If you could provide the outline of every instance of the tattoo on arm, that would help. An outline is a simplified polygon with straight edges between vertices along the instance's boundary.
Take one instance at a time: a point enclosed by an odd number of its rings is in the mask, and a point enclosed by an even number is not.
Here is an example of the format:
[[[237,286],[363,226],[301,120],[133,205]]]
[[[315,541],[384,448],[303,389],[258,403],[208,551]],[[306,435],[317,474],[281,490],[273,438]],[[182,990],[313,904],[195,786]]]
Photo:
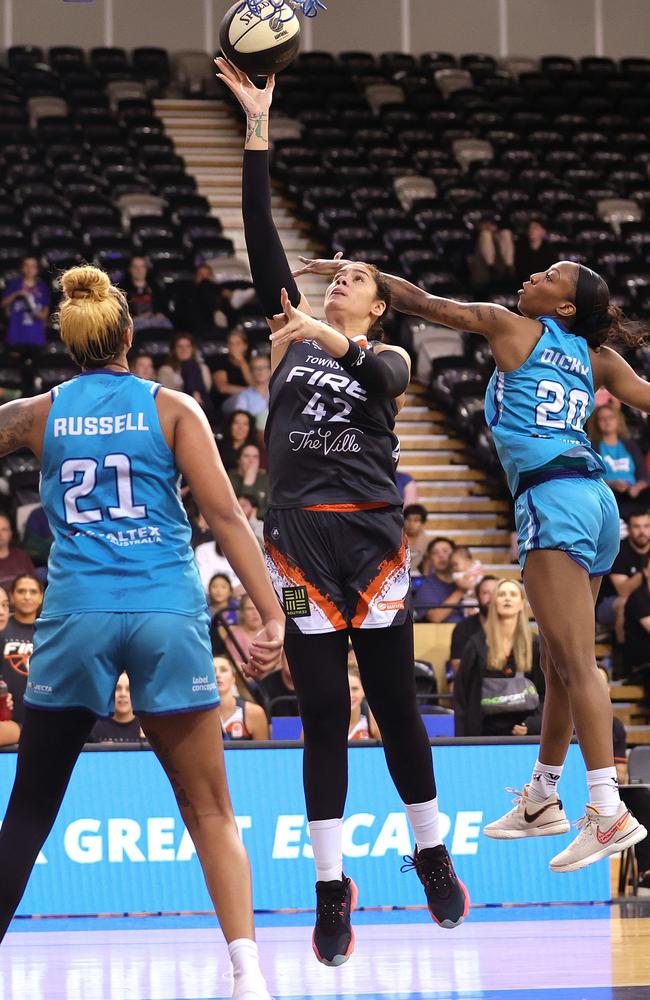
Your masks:
[[[250,141],[254,137],[264,140],[263,128],[264,124],[268,119],[268,114],[264,112],[259,113],[248,116],[247,121],[247,129],[246,142]]]
[[[32,406],[27,401],[19,400],[0,407],[0,455],[4,455],[28,445],[29,439],[34,423],[34,414]]]

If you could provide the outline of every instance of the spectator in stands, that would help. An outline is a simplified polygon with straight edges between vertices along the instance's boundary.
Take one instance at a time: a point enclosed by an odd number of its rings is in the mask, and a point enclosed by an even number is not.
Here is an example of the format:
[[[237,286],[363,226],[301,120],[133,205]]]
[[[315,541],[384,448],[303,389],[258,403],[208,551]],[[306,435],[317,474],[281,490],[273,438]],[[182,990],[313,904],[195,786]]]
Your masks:
[[[13,530],[10,518],[0,513],[0,587],[7,588],[19,574],[34,574],[34,566],[31,559],[25,550],[11,545],[13,538]]]
[[[425,526],[428,515],[425,507],[419,504],[410,504],[404,508],[404,529],[410,550],[411,562],[411,571],[414,575],[420,572],[420,565],[427,549],[428,539]]]
[[[10,615],[10,606],[9,593],[4,587],[0,587],[0,632],[2,632],[7,625]]]
[[[452,578],[456,586],[471,580],[471,585],[466,591],[461,603],[465,610],[465,615],[472,614],[477,607],[475,589],[483,575],[483,568],[479,560],[474,559],[468,546],[456,546],[452,554],[451,560]]]
[[[256,432],[253,417],[247,411],[236,410],[230,414],[221,439],[218,443],[219,451],[225,468],[229,471],[236,470],[242,448],[250,444],[256,445]]]
[[[465,646],[454,685],[455,732],[457,736],[521,736],[540,733],[541,725],[541,704],[545,691],[544,677],[539,662],[539,641],[533,634],[527,619],[525,595],[522,584],[512,580],[499,580],[488,611],[485,632],[479,631]],[[513,702],[520,707],[512,709]]]
[[[167,388],[182,391],[190,395],[205,409],[209,409],[209,395],[211,383],[211,377],[207,365],[201,360],[193,337],[185,333],[178,333],[173,337],[166,363],[159,368],[158,377],[161,384]]]
[[[257,355],[251,360],[250,368],[252,383],[249,387],[225,402],[223,406],[223,413],[231,412],[237,409],[247,411],[255,418],[257,430],[263,432],[268,414],[269,390],[269,385],[271,374],[271,367],[270,358],[265,355]]]
[[[218,409],[232,396],[238,396],[243,389],[252,385],[252,376],[248,359],[248,338],[241,328],[236,328],[229,333],[227,339],[228,353],[216,356],[212,370],[212,380]]]
[[[153,381],[156,379],[156,374],[153,356],[146,352],[141,351],[132,359],[130,367],[132,373],[138,377],[146,380]]]
[[[454,624],[461,620],[463,616],[461,604],[467,590],[471,585],[470,580],[463,578],[454,584],[451,559],[455,546],[451,540],[443,537],[439,537],[432,540],[426,551],[426,573],[423,565],[423,576],[414,578],[414,612],[416,621],[424,622]]]
[[[259,688],[265,699],[271,714],[294,717],[299,715],[298,703],[292,678],[285,655],[283,655],[281,668],[267,676],[260,681]],[[274,708],[272,702],[277,698],[288,699],[283,701]]]
[[[626,600],[643,582],[642,570],[650,558],[650,512],[643,511],[632,513],[627,519],[628,535],[621,542],[619,551],[610,574],[604,579],[602,589],[603,596],[597,607],[597,622],[608,628],[617,627],[618,641],[623,642],[623,611]]]
[[[53,539],[48,520],[43,508],[40,504],[30,512],[26,522],[22,544],[35,567],[46,568]]]
[[[497,585],[497,578],[492,575],[485,575],[477,584],[475,588],[475,596],[478,609],[478,614],[467,616],[455,625],[451,639],[450,663],[453,677],[457,674],[460,664],[462,653],[467,644],[475,635],[485,632],[487,617],[492,597]]]
[[[210,581],[215,574],[222,573],[227,576],[230,581],[234,592],[237,596],[243,592],[240,581],[233,570],[216,541],[212,540],[198,545],[195,549],[195,558],[203,586],[207,594]]]
[[[514,254],[515,250],[512,232],[506,228],[501,228],[494,217],[485,217],[478,224],[478,233],[473,253],[468,257],[468,262],[472,287],[477,293],[492,288],[497,288],[503,284],[511,281],[514,271]]]
[[[397,486],[405,506],[413,505],[418,503],[418,497],[417,484],[409,474],[400,471],[396,471],[395,476]]]
[[[366,701],[358,666],[348,664],[348,677],[350,692],[351,710],[348,737],[349,741],[355,741],[381,738],[377,724]]]
[[[5,287],[5,293],[1,304],[8,314],[9,322],[6,343],[16,348],[43,347],[46,342],[46,327],[50,306],[50,291],[48,285],[39,278],[38,262],[35,257],[28,256],[23,259],[21,266],[21,275],[8,281]]]
[[[24,713],[24,697],[29,671],[29,663],[33,648],[34,624],[40,610],[43,598],[43,587],[38,577],[31,573],[25,573],[16,577],[11,586],[10,597],[14,610],[0,636],[0,675],[6,683],[14,702],[13,713],[14,720],[18,725],[22,725]]]
[[[179,288],[176,303],[176,317],[180,325],[195,332],[198,337],[212,337],[223,335],[227,329],[236,325],[236,313],[230,304],[231,292],[222,292],[216,283],[212,269],[208,264],[202,263],[197,266],[193,283],[185,283]]]
[[[262,628],[262,623],[258,612],[249,596],[245,593],[241,598],[238,613],[238,623],[230,629],[232,639],[230,635],[224,639],[226,648],[231,659],[237,663],[248,660],[251,645],[255,638]]]
[[[260,515],[264,516],[266,509],[266,501],[269,489],[268,474],[260,469],[260,449],[255,444],[249,444],[241,449],[236,469],[227,473],[237,496],[248,494],[255,497]]]
[[[231,625],[237,624],[237,612],[239,603],[234,596],[232,584],[228,575],[224,573],[215,573],[210,580],[208,588],[208,610],[212,618],[218,614]]]
[[[226,656],[214,656],[214,662],[218,691],[220,699],[219,712],[224,740],[269,740],[269,727],[266,715],[262,707],[240,695],[237,685],[237,678],[231,661]]]
[[[628,676],[637,675],[645,688],[647,701],[650,690],[650,561],[646,561],[641,574],[642,582],[629,596],[625,604],[624,617],[624,630],[625,636],[623,650],[624,665]]]
[[[525,235],[517,240],[515,255],[515,278],[520,283],[529,278],[531,274],[545,272],[556,261],[557,255],[556,250],[547,238],[547,231],[543,223],[537,219],[529,220]]]
[[[16,744],[20,735],[20,729],[17,723],[10,719],[0,721],[0,747]],[[10,618],[10,607],[9,596],[7,592],[4,588],[0,588],[0,638]],[[12,695],[8,693],[6,706],[12,714],[14,705]]]
[[[648,506],[650,502],[650,488],[643,455],[639,446],[631,437],[623,413],[610,405],[603,405],[596,408],[590,420],[589,435],[593,445],[600,455],[607,468],[606,481],[614,493],[621,513],[624,518],[633,510],[642,505]]]
[[[130,682],[127,674],[123,672],[118,679],[115,691],[115,710],[111,718],[105,719],[98,719],[91,733],[90,742],[113,743],[132,742],[144,737],[139,720],[133,711],[130,693]]]
[[[622,721],[614,713],[613,718],[613,736],[614,758],[617,774],[617,779],[620,785],[626,784],[628,779],[627,752],[627,736],[625,727]],[[609,675],[604,667],[599,666],[598,671],[606,687],[609,695]]]
[[[128,270],[128,275],[123,283],[123,290],[126,295],[135,333],[139,331],[151,328],[162,328],[171,329],[173,325],[164,312],[164,305],[160,294],[151,280],[146,259],[141,256],[135,256],[130,259]]]
[[[263,521],[259,519],[258,515],[259,507],[257,496],[253,493],[245,493],[237,496],[240,506],[248,521],[252,531],[263,550],[264,548],[264,526]]]

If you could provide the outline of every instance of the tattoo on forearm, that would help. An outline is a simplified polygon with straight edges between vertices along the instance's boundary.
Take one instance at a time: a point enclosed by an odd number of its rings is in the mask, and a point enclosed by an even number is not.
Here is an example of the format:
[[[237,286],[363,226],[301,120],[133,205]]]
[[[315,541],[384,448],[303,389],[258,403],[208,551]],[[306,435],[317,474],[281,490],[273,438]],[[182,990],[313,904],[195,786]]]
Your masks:
[[[0,408],[0,454],[6,454],[26,445],[34,424],[34,417],[33,410],[30,404],[23,401],[8,404]]]
[[[178,803],[179,807],[190,807],[191,804],[188,795],[183,786],[177,771],[172,762],[171,755],[169,749],[156,733],[146,733],[148,740],[157,757],[164,769],[169,780]]]
[[[247,121],[247,129],[246,142],[250,141],[254,137],[263,140],[265,137],[263,133],[264,124],[268,121],[268,114],[264,112],[253,114],[248,116]]]

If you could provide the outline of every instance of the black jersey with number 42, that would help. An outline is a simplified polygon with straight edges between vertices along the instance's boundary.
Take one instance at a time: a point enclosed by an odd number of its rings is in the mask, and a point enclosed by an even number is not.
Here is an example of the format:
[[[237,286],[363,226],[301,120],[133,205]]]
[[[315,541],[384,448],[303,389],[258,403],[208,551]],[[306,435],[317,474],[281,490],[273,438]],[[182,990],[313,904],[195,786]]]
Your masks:
[[[378,502],[401,505],[402,501],[395,482],[395,468],[399,453],[399,442],[394,432],[397,409],[395,401],[371,395],[322,348],[312,341],[293,343],[271,378],[268,421],[265,436],[269,459],[270,506],[283,508],[333,504],[360,504]]]

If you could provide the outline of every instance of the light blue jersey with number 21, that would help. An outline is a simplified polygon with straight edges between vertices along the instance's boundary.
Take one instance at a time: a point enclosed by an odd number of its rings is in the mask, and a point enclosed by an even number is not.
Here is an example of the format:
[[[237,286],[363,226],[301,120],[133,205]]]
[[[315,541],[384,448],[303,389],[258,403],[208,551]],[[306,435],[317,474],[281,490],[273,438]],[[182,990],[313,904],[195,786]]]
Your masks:
[[[190,527],[178,493],[178,471],[160,426],[155,400],[158,385],[126,373],[103,370],[85,373],[53,390],[51,408],[44,436],[40,495],[54,538],[49,560],[48,586],[41,618],[88,611],[125,612],[158,611],[193,615],[205,609],[205,599],[190,544]]]
[[[517,495],[522,475],[544,468],[550,463],[561,466],[563,458],[572,468],[584,466],[585,476],[603,476],[606,470],[601,458],[593,449],[583,428],[596,403],[588,343],[584,338],[571,334],[552,318],[544,316],[539,318],[543,326],[543,333],[527,360],[516,370],[509,372],[495,370],[487,388],[485,404],[486,421],[492,432],[499,457],[505,471],[512,494]]]

